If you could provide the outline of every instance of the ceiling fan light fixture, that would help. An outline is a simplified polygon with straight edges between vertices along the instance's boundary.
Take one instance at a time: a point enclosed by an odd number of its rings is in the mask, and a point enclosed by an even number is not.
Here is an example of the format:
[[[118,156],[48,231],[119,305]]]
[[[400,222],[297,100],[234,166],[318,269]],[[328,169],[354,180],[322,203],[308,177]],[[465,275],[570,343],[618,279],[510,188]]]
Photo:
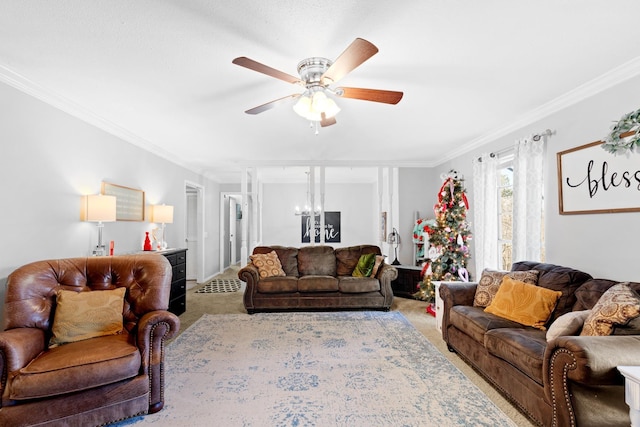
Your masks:
[[[296,113],[302,117],[310,121],[317,122],[322,120],[322,116],[324,113],[325,118],[330,118],[335,116],[340,110],[340,109],[333,99],[327,97],[323,90],[317,90],[312,92],[307,89],[299,98],[293,108]]]

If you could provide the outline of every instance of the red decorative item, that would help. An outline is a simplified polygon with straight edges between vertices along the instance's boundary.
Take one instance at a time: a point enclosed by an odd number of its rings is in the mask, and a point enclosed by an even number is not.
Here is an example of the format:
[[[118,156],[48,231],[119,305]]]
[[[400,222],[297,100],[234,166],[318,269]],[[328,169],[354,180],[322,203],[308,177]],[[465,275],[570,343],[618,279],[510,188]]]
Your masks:
[[[146,233],[143,250],[146,251],[151,251],[152,249],[151,241],[150,240],[149,236],[149,232],[144,232]]]
[[[435,317],[436,315],[435,309],[435,305],[434,303],[430,303],[426,308],[426,313],[430,314]]]

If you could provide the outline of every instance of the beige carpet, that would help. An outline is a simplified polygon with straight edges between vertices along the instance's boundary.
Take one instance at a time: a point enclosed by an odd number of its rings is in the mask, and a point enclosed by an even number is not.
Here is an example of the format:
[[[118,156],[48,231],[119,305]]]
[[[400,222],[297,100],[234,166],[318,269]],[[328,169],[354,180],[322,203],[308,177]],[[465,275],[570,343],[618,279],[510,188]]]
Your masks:
[[[435,326],[435,318],[425,313],[426,302],[396,297],[391,310],[399,311],[452,363],[457,367],[475,384],[510,418],[519,426],[526,427],[531,427],[534,425],[470,367],[458,358],[455,354],[448,351],[445,344]],[[238,292],[209,294],[203,293],[195,293],[196,287],[187,291],[187,310],[180,316],[182,332],[206,313],[211,314],[247,314],[242,302],[243,288]],[[215,277],[216,279],[237,278],[238,267],[233,267]]]

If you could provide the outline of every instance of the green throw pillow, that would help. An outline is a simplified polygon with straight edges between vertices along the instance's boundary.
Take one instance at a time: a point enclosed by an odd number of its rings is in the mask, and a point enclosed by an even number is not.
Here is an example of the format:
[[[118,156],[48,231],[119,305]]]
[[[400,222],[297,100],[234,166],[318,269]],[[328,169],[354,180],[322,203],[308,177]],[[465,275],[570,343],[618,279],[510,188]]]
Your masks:
[[[376,258],[376,254],[374,253],[369,254],[361,255],[355,268],[352,274],[353,277],[366,277],[370,276],[374,267]]]

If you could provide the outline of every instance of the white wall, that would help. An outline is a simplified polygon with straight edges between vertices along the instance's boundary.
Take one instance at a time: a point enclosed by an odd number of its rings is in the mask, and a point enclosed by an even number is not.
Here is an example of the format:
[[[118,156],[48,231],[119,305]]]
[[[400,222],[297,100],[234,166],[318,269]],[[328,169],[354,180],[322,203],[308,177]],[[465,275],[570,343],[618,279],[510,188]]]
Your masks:
[[[399,168],[398,194],[399,208],[399,227],[398,232],[400,233],[401,241],[398,251],[400,263],[404,265],[413,265],[414,259],[414,251],[412,239],[415,220],[417,213],[419,218],[424,218],[431,219],[435,218],[433,208],[437,201],[437,193],[441,185],[439,176],[435,172],[434,168]]]
[[[436,176],[452,168],[461,171],[466,177],[465,185],[470,195],[470,220],[473,221],[473,206],[472,159],[481,153],[493,151],[512,146],[515,140],[532,133],[541,132],[548,128],[556,131],[555,135],[549,138],[546,152],[545,212],[546,262],[568,266],[587,272],[595,277],[601,277],[617,280],[640,281],[637,263],[637,243],[640,236],[640,212],[607,214],[559,215],[556,156],[558,152],[605,138],[612,123],[616,121],[624,114],[639,109],[640,75],[627,81],[556,113],[473,152],[457,158],[438,167]],[[633,153],[636,159],[640,171],[640,153]],[[469,271],[475,271],[472,258]]]
[[[341,243],[326,243],[334,247],[341,247],[364,244],[371,244],[378,245],[378,197],[376,184],[326,184],[325,193],[325,211],[341,211]],[[280,245],[298,247],[302,246],[301,239],[301,217],[294,215],[295,206],[304,206],[306,195],[306,184],[272,184],[264,183],[263,188],[263,204],[262,208],[263,222],[263,245]],[[319,204],[319,194],[316,194],[316,204]]]
[[[0,298],[4,300],[5,281],[9,273],[21,265],[37,260],[69,257],[88,256],[98,240],[96,223],[80,222],[80,195],[99,193],[102,181],[144,190],[147,205],[162,203],[174,205],[174,223],[166,225],[166,237],[170,247],[184,247],[185,229],[185,180],[205,186],[205,221],[208,237],[205,243],[206,251],[205,277],[219,271],[218,238],[219,186],[211,181],[124,141],[4,84],[0,84],[0,192],[2,203],[0,212]],[[152,230],[153,224],[145,222],[122,222],[106,223],[104,229],[104,241],[115,240],[115,254],[142,250],[145,232]]]

